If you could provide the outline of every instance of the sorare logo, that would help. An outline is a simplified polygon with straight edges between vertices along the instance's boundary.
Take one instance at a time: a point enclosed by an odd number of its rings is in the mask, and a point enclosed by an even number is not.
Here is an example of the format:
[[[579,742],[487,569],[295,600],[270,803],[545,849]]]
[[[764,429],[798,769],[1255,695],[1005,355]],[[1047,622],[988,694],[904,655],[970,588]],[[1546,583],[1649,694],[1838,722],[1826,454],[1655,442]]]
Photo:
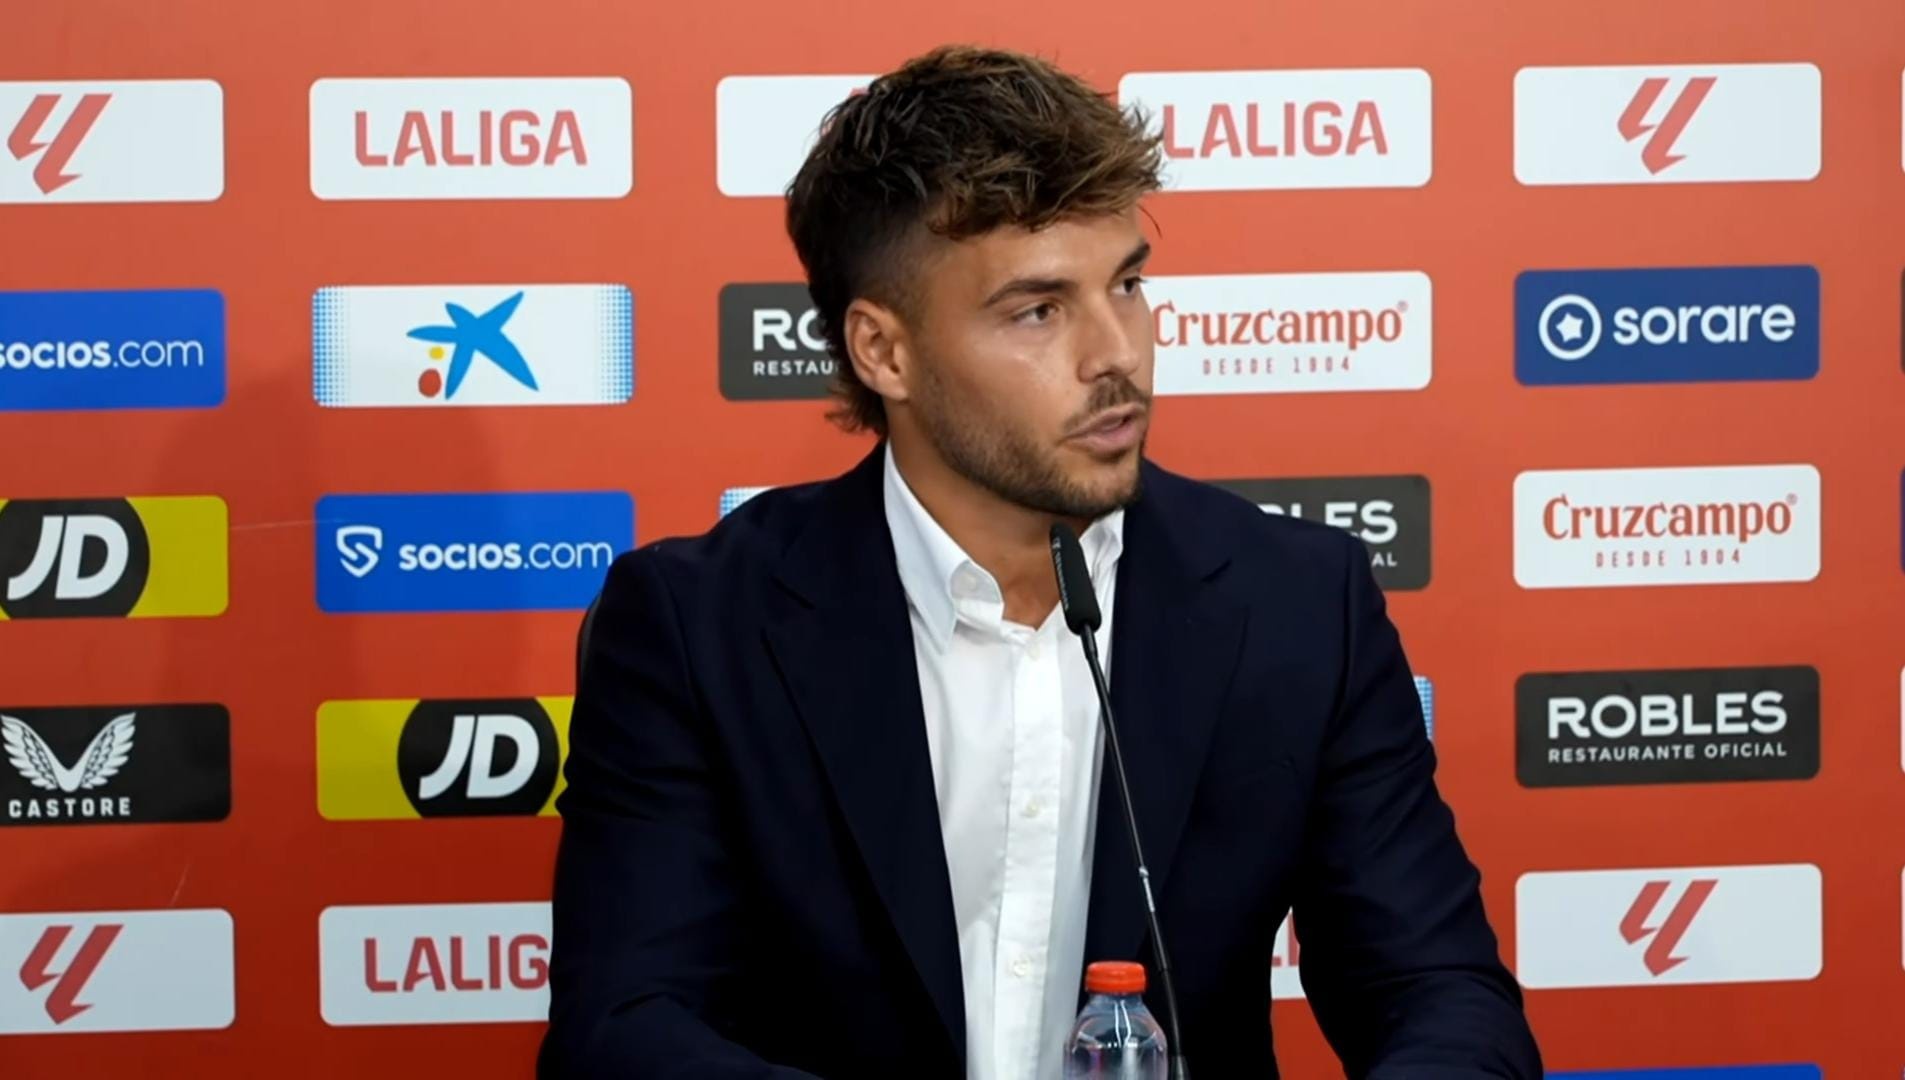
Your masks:
[[[1810,379],[1818,373],[1820,362],[1820,278],[1812,266],[1770,266],[1655,269],[1531,270],[1518,275],[1515,286],[1516,376],[1525,385],[1648,383]]]
[[[1213,483],[1257,504],[1265,512],[1313,521],[1343,529],[1362,540],[1369,550],[1372,570],[1380,586],[1386,590],[1423,589],[1430,581],[1430,486],[1426,476],[1416,475],[1319,478],[1278,478],[1218,480]]]
[[[228,602],[228,514],[224,500],[209,496],[162,496],[109,499],[45,499],[0,501],[0,619],[79,617],[200,617],[222,615]]]
[[[617,77],[531,78],[324,78],[312,83],[309,94],[310,187],[319,200],[621,198],[631,190],[633,177],[632,94],[628,81]]]
[[[0,154],[0,203],[200,202],[218,200],[224,190],[224,94],[219,83],[208,80],[135,80],[99,82],[0,82],[0,130],[7,140]]]
[[[1783,181],[1809,181],[1819,174],[1821,157],[1821,71],[1809,63],[1654,66],[1531,67],[1518,70],[1514,82],[1514,170],[1524,185],[1569,185]]]
[[[534,610],[581,610],[597,595],[612,559],[633,546],[634,508],[632,497],[623,492],[551,492],[535,493],[328,495],[317,502],[317,592],[320,609],[334,613]]]
[[[227,377],[225,304],[220,292],[204,289],[155,290],[0,292],[0,410],[92,410],[146,408],[201,408],[219,405],[225,398]]]
[[[321,816],[334,821],[462,816],[553,815],[555,799],[562,789],[561,765],[573,701],[568,696],[506,699],[370,700],[325,702],[318,711],[318,800]]]
[[[219,821],[228,817],[231,799],[229,714],[223,706],[211,704],[21,708],[0,706],[0,748],[7,760],[0,767],[0,825],[49,825]]]
[[[787,283],[731,283],[721,289],[718,308],[720,389],[728,400],[810,400],[827,398],[835,364],[819,329],[816,311],[806,285]]]
[[[1517,775],[1523,786],[1540,787],[1804,779],[1817,775],[1820,759],[1820,679],[1815,667],[1784,667],[1549,673],[1524,674],[1516,683]]]
[[[1143,106],[1164,153],[1164,185],[1175,190],[1230,190],[1419,187],[1427,183],[1432,172],[1431,78],[1427,70],[1405,69],[1283,70],[1209,72],[1137,72],[1124,75],[1119,84],[1120,103]]]
[[[313,300],[314,397],[321,406],[359,407],[605,404],[626,402],[633,393],[633,300],[626,285],[327,287],[318,289]]]

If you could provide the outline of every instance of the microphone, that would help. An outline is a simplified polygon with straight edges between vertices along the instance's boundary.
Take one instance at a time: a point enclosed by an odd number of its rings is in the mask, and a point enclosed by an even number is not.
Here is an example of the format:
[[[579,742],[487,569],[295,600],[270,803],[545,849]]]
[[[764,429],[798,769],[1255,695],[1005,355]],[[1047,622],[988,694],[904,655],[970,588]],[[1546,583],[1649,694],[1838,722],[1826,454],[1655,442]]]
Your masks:
[[[1080,543],[1070,525],[1057,521],[1050,529],[1050,544],[1059,591],[1060,604],[1068,629],[1080,637],[1101,706],[1100,714],[1141,887],[1165,1000],[1170,1080],[1189,1080],[1189,1071],[1184,1052],[1173,976],[1158,916],[1135,817],[1131,793],[1113,716],[1108,684],[1102,668],[1095,639],[1102,616]]]

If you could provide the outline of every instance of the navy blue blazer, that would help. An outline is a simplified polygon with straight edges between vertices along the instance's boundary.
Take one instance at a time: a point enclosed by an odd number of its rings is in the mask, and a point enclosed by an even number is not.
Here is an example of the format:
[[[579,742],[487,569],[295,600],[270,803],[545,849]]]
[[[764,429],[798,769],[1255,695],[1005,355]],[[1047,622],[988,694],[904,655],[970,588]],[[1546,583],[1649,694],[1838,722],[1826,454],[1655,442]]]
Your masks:
[[[882,445],[839,479],[765,491],[698,538],[658,540],[615,561],[600,599],[573,712],[554,888],[550,1023],[539,1056],[539,1077],[950,1080],[966,1076],[960,958],[907,608],[883,511]],[[1403,1080],[1540,1077],[1539,1056],[1478,893],[1479,880],[1432,779],[1435,762],[1406,660],[1359,541],[1337,529],[1263,513],[1245,499],[1144,463],[1142,498],[1127,510],[1116,594],[1111,693],[1177,984],[1189,1061],[1204,1080],[1277,1077],[1269,1023],[1272,938],[1293,905],[1309,1002],[1350,1076]],[[1101,783],[1085,958],[1150,961],[1147,926],[1115,790]]]

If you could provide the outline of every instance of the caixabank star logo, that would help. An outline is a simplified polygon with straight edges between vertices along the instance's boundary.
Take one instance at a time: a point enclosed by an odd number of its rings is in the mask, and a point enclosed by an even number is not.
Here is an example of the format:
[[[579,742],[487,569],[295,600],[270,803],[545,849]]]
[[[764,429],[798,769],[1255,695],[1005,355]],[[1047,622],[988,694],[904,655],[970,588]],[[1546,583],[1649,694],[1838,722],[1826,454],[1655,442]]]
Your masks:
[[[228,601],[228,511],[222,499],[209,496],[164,496],[127,498],[0,500],[0,619],[80,617],[202,617],[223,614]]]

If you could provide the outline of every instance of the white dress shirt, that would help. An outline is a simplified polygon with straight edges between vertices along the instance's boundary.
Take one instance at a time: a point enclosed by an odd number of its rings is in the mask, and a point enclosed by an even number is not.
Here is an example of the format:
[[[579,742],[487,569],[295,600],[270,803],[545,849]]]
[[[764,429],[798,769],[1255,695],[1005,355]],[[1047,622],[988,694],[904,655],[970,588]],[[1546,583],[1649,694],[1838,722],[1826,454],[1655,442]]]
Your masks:
[[[969,1080],[1060,1080],[1063,1041],[1074,1021],[1082,977],[1101,753],[1097,695],[1082,651],[1056,606],[1037,629],[1004,620],[1004,596],[995,578],[970,558],[921,505],[901,475],[888,447],[885,471],[885,512],[909,609],[961,957]],[[1115,568],[1122,549],[1122,509],[1093,522],[1080,539],[1104,616],[1096,641],[1108,670]]]

